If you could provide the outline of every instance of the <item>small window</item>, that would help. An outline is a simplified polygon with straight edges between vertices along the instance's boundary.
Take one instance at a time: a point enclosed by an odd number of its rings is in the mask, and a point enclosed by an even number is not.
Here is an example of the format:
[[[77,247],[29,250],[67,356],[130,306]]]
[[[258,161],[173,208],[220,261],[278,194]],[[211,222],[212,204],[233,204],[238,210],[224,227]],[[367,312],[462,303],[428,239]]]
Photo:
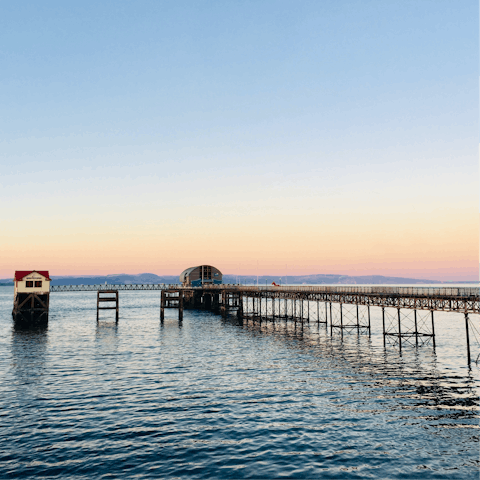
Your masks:
[[[28,288],[32,288],[33,286],[33,281],[26,281],[26,287]]]
[[[42,281],[35,281],[35,287],[42,287]]]

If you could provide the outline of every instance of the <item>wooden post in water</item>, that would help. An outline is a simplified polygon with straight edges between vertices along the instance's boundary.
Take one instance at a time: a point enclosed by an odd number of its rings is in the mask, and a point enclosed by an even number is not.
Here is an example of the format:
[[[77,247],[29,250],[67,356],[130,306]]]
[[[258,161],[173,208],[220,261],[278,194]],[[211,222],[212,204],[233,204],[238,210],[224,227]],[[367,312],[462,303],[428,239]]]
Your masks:
[[[164,321],[165,309],[165,290],[161,290],[161,294],[160,309],[160,319],[162,323]]]
[[[115,319],[118,323],[119,315],[119,297],[118,290],[97,290],[97,323],[99,320],[99,310],[115,310]],[[113,306],[100,306],[105,303],[110,303],[114,302],[116,304]]]
[[[239,293],[238,302],[237,318],[243,318],[243,294]]]
[[[179,293],[179,304],[178,308],[179,314],[179,321],[182,321],[183,319],[184,299],[183,290],[180,290]]]

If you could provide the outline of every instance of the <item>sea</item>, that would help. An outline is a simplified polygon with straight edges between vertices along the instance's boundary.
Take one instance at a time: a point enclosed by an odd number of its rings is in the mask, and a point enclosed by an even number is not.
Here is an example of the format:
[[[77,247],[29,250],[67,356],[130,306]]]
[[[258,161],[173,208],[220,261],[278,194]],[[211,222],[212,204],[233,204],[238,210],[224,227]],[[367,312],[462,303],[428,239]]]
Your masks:
[[[96,292],[51,293],[48,327],[23,331],[12,324],[13,287],[0,287],[0,479],[75,479],[259,479],[282,478],[333,479],[473,479],[479,476],[479,379],[478,316],[471,316],[472,364],[467,363],[464,315],[453,313],[435,313],[436,345],[383,345],[381,310],[371,308],[371,335],[353,330],[342,333],[316,322],[257,321],[220,316],[207,311],[186,310],[181,322],[175,310],[167,310],[164,322],[159,322],[160,291],[120,292],[120,316],[117,324],[111,311],[103,312],[96,322]]]

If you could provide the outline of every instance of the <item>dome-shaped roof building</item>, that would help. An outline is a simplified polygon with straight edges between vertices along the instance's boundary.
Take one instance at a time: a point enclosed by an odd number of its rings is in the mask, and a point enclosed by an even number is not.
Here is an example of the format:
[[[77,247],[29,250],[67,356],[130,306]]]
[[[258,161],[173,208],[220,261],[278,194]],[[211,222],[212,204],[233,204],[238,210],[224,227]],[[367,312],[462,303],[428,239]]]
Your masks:
[[[200,265],[202,266],[191,267],[183,271],[179,277],[181,282],[183,286],[200,286],[208,284],[222,284],[222,273],[216,268],[212,266],[208,265]]]

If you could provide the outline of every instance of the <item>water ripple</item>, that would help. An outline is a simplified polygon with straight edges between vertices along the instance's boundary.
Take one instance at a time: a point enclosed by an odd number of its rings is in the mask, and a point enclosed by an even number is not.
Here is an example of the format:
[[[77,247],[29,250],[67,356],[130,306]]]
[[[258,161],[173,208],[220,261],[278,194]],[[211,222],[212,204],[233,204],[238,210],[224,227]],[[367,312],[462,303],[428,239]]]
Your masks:
[[[268,478],[472,478],[478,474],[478,371],[468,370],[461,352],[464,332],[452,329],[457,317],[445,315],[445,322],[437,321],[437,348],[405,349],[401,356],[393,346],[383,350],[382,340],[375,332],[371,338],[354,335],[332,335],[322,326],[242,322],[234,318],[226,320],[206,312],[186,312],[181,324],[172,316],[159,324],[158,292],[121,292],[121,316],[119,324],[107,320],[96,324],[95,293],[77,293],[52,295],[49,328],[32,331],[17,331],[12,326],[10,313],[13,296],[12,289],[1,287],[0,298],[0,477],[5,478]],[[374,332],[379,320],[372,308]]]

